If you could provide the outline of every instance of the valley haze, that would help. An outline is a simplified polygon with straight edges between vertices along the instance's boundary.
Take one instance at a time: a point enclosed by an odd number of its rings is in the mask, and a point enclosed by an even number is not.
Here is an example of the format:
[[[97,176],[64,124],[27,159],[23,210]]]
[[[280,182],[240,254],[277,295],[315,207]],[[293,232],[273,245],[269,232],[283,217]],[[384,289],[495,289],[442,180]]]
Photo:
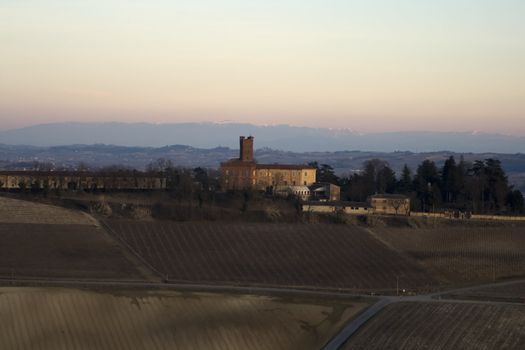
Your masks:
[[[389,132],[363,134],[347,129],[314,128],[283,125],[262,126],[243,123],[175,123],[166,124],[110,122],[106,123],[86,123],[71,122],[44,124],[15,129],[0,131],[0,144],[36,146],[44,147],[79,144],[87,145],[100,144],[135,147],[162,147],[170,145],[185,145],[198,148],[209,148],[222,147],[237,148],[238,135],[256,135],[256,149],[268,148],[294,152],[330,152],[354,150],[380,152],[404,151],[421,152],[452,151],[462,153],[508,153],[513,154],[525,152],[525,137],[473,132],[445,132],[423,131]]]

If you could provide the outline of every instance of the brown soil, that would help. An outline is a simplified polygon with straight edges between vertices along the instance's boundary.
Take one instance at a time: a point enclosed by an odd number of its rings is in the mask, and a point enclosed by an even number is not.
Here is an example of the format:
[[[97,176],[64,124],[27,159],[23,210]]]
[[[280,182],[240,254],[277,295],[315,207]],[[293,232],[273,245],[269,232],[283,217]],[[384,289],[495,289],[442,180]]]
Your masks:
[[[56,206],[15,199],[0,197],[0,223],[13,223],[36,224],[66,224],[89,225],[95,225],[96,221],[88,215],[79,211],[71,210]]]
[[[349,341],[343,348],[348,349],[408,349],[426,349],[430,350],[453,349],[522,349],[525,342],[525,308],[520,306],[471,304],[465,303],[400,303],[389,306],[378,315],[364,325]]]
[[[261,350],[316,350],[321,348],[346,322],[367,305],[361,302],[338,300],[286,300],[261,296],[226,295],[202,293],[152,292],[122,292],[107,294],[67,289],[39,288],[0,288],[0,313],[2,320],[0,331],[0,349],[38,349],[42,350],[81,349],[179,349],[242,350],[248,349]]]
[[[525,282],[513,284],[491,287],[481,289],[465,290],[446,295],[447,298],[491,301],[514,302],[525,303]]]
[[[461,225],[463,226],[428,228],[373,228],[372,230],[376,237],[401,253],[406,254],[419,262],[445,283],[453,283],[457,284],[468,283],[483,283],[510,278],[521,277],[525,275],[525,228],[521,226],[491,225],[487,226],[477,226]]]
[[[356,291],[371,291],[395,293],[397,276],[401,288],[414,291],[430,289],[434,282],[419,266],[382,244],[362,229],[355,226],[320,224],[238,224],[196,222],[188,223],[124,221],[106,220],[108,230],[117,240],[121,240],[171,281],[304,287],[321,288],[341,288]]]
[[[10,224],[0,224],[0,276],[6,278],[24,278],[29,277],[36,278],[53,277],[83,279],[109,278],[114,279],[142,279],[142,276],[130,261],[126,259],[120,246],[110,239],[102,229],[95,226],[79,225]]]

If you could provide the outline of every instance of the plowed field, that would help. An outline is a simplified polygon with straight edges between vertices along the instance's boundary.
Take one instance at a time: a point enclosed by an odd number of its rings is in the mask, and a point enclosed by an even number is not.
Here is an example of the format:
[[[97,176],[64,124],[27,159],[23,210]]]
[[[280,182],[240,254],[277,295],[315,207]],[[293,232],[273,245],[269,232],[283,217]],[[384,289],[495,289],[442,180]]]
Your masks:
[[[21,200],[0,197],[0,223],[13,223],[36,224],[65,224],[88,225],[94,225],[95,221],[87,215],[79,211],[70,210],[55,206]]]
[[[318,350],[341,328],[346,321],[367,305],[361,303],[299,300],[287,300],[258,296],[247,296],[193,293],[159,292],[118,292],[107,294],[66,289],[0,288],[0,348],[8,350],[15,349],[65,350],[78,349],[142,349],[271,350]]]
[[[414,290],[427,289],[434,282],[420,267],[384,245],[360,228],[342,225],[262,224],[233,224],[208,222],[200,223],[190,223],[123,221],[108,221],[104,222],[113,236],[128,245],[162,274],[173,281],[284,286],[303,286],[319,288],[340,288],[363,291],[395,291],[397,276],[401,280],[403,288]]]
[[[94,226],[80,225],[11,224],[10,224],[0,224],[0,277],[33,278],[55,277],[80,279],[87,278],[142,279],[134,264],[126,258],[120,246],[108,237],[103,230]]]
[[[497,301],[514,302],[525,303],[525,282],[520,283],[515,283],[506,285],[469,290],[464,290],[448,294],[447,297],[451,297],[457,299],[484,300],[485,301]]]
[[[453,349],[511,349],[522,350],[525,343],[525,307],[521,306],[471,304],[451,303],[400,303],[389,306],[379,314],[372,319],[349,340],[344,349],[376,349],[380,350],[393,349],[417,350],[422,349],[432,350]]]
[[[501,226],[473,227],[466,226],[464,227],[450,227],[407,229],[386,228],[373,230],[381,240],[414,258],[445,281],[456,283],[491,282],[498,279],[525,276],[525,227],[505,227]]]

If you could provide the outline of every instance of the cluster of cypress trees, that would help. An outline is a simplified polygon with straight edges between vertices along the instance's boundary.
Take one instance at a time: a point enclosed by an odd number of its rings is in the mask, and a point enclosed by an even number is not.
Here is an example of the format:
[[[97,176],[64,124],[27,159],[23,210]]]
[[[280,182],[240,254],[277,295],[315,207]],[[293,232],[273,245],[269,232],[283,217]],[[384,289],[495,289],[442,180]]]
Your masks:
[[[318,166],[318,181],[330,182],[341,186],[342,199],[353,201],[365,201],[368,196],[377,193],[394,193],[408,195],[412,200],[412,209],[426,212],[448,210],[458,210],[475,213],[505,214],[524,214],[524,199],[522,193],[511,186],[499,160],[495,159],[478,160],[472,163],[466,162],[462,158],[459,162],[452,156],[444,162],[443,167],[439,167],[431,160],[425,160],[417,167],[415,174],[406,164],[398,178],[386,161],[378,159],[369,160],[364,163],[362,171],[340,178],[335,175],[332,168],[325,164]]]

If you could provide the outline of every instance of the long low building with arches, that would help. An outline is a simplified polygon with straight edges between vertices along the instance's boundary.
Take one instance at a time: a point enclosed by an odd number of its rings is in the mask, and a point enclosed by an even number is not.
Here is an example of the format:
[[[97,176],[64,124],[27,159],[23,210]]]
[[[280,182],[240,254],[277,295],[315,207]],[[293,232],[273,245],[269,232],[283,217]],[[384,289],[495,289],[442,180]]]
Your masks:
[[[0,171],[0,189],[15,190],[33,189],[64,190],[157,190],[166,189],[166,178],[146,173],[133,171],[127,172],[94,172],[72,171]]]

